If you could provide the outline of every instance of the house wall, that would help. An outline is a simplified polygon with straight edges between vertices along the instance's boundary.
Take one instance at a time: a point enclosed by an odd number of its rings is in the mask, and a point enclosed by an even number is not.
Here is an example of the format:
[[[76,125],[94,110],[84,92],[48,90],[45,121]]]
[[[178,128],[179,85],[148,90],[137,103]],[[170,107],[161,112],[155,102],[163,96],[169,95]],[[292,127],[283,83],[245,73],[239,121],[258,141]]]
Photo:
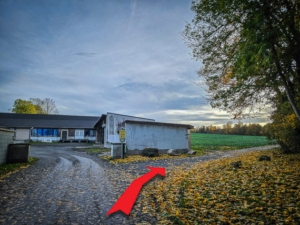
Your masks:
[[[111,113],[107,113],[105,130],[104,137],[105,137],[104,142],[104,146],[107,147],[111,147],[111,144],[114,143],[120,143],[118,132],[119,129],[122,128],[122,125],[125,120],[144,121],[155,121],[152,119],[141,118],[129,116],[116,114]]]
[[[25,129],[17,128],[16,131],[16,141],[26,141],[30,139],[30,129]]]
[[[6,162],[7,153],[8,147],[9,144],[13,143],[13,138],[15,134],[15,131],[4,129],[0,128],[0,164],[2,164]]]
[[[170,126],[161,126],[145,124],[126,124],[126,144],[128,153],[137,153],[145,148],[150,147],[156,148],[162,151],[166,151],[169,149],[178,149],[188,151],[189,147],[188,134],[188,129],[184,127]]]
[[[31,137],[30,139],[35,142],[58,142],[60,141],[60,137]]]

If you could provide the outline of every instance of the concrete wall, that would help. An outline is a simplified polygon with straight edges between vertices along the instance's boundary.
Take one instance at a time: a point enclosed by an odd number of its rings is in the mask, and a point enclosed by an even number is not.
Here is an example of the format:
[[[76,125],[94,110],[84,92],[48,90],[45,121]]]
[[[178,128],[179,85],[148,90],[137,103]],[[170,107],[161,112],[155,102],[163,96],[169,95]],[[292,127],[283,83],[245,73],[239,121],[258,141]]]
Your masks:
[[[6,162],[6,158],[7,154],[8,144],[14,143],[13,142],[13,138],[15,133],[14,131],[0,128],[0,164],[2,164]]]
[[[169,149],[179,149],[188,151],[189,148],[188,129],[184,127],[166,126],[154,125],[144,124],[126,124],[126,144],[129,155],[130,151],[134,151],[135,154],[142,150],[145,148],[150,147],[157,148],[157,149],[165,151]]]

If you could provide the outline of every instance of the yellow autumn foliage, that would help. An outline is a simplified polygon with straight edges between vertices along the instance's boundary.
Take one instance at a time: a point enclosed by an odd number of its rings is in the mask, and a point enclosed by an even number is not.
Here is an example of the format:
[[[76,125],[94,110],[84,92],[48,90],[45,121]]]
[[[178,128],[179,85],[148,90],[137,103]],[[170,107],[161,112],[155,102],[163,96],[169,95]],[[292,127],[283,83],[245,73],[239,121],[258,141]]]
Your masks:
[[[300,224],[300,154],[283,154],[276,150],[270,150],[268,151],[258,151],[247,153],[231,158],[225,158],[196,164],[188,169],[183,166],[171,168],[167,168],[167,176],[163,179],[159,177],[153,181],[148,183],[143,189],[137,203],[143,206],[147,214],[156,216],[158,220],[158,224],[276,224]],[[271,161],[258,161],[260,155],[267,155],[271,157]],[[237,161],[241,161],[241,168],[233,168],[232,163]]]
[[[100,158],[108,161],[112,164],[126,163],[143,162],[148,161],[152,161],[168,159],[184,158],[189,157],[198,156],[201,154],[197,153],[199,154],[193,155],[182,154],[178,156],[171,156],[167,154],[161,154],[157,157],[148,157],[140,155],[128,155],[123,159],[112,159],[111,156],[105,155],[107,156],[100,156]]]

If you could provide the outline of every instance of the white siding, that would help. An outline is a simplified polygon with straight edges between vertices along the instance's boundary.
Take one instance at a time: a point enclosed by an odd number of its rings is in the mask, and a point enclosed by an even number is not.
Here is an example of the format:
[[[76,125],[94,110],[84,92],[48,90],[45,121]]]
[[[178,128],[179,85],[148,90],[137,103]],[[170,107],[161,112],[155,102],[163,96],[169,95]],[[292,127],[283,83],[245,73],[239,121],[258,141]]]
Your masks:
[[[161,126],[145,124],[126,124],[126,144],[128,150],[142,150],[147,147],[151,147],[156,148],[160,150],[175,149],[189,149],[188,140],[188,129],[184,127],[165,126]]]
[[[107,139],[104,139],[105,145],[106,147],[110,146],[109,142],[110,143],[120,143],[119,138],[118,131],[121,127],[121,122],[122,124],[125,120],[144,121],[155,121],[152,119],[141,118],[129,116],[116,114],[111,113],[107,113],[106,122],[107,136],[108,134]]]
[[[16,129],[16,140],[29,140],[30,136],[29,137],[30,131],[30,129]]]

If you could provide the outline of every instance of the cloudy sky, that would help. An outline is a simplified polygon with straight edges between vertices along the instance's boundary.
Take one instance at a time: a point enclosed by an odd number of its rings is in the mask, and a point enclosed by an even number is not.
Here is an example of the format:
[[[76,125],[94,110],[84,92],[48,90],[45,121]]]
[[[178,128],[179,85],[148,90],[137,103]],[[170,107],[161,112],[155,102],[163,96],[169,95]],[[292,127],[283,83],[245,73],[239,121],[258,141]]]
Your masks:
[[[231,115],[212,108],[206,100],[205,86],[198,86],[194,84],[199,81],[196,72],[202,64],[191,59],[190,50],[185,44],[180,33],[184,30],[185,24],[193,19],[193,13],[190,9],[191,0],[109,0],[91,0],[87,1],[77,0],[5,0],[0,2],[0,112],[9,112],[15,100],[19,98],[27,100],[31,98],[51,98],[55,101],[60,114],[77,115],[88,115],[99,116],[104,113],[109,112],[152,118],[157,121],[183,123],[198,125],[223,124],[230,120]],[[268,120],[264,118],[254,122],[265,122]]]

